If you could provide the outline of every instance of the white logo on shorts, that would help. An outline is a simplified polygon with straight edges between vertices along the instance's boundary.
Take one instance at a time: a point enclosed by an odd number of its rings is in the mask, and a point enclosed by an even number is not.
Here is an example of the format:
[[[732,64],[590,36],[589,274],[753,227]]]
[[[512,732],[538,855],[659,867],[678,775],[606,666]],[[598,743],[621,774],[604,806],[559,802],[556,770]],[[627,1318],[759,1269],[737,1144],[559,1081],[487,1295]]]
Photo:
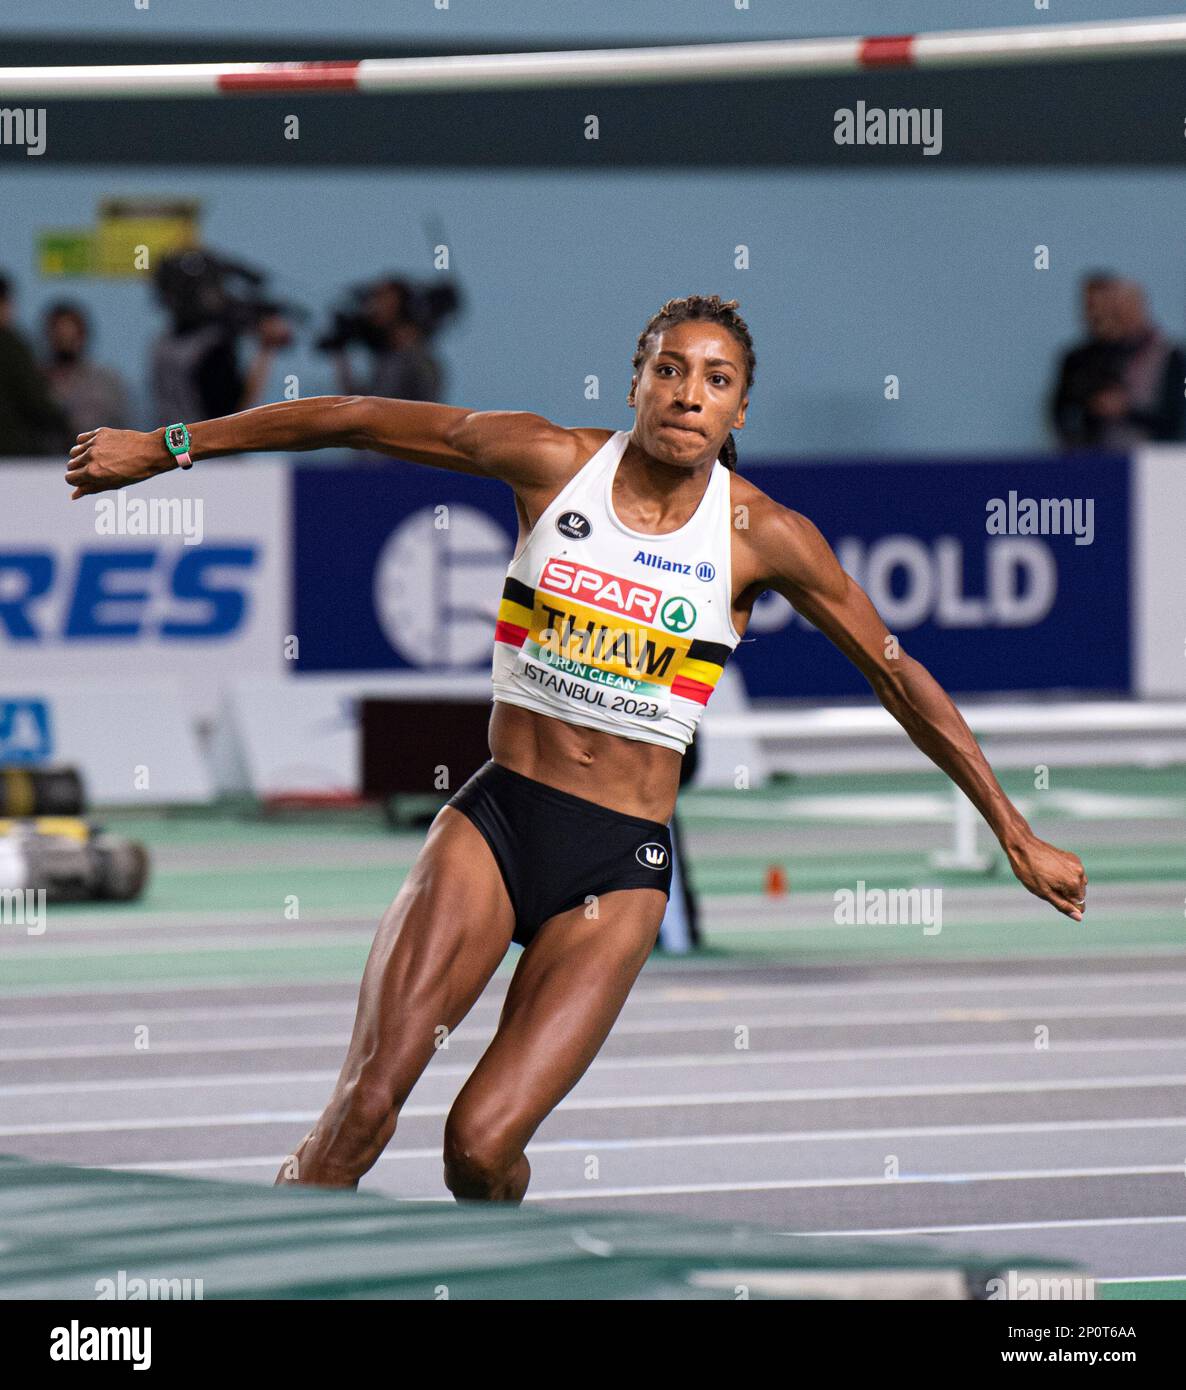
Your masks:
[[[663,870],[668,864],[668,852],[661,844],[650,842],[639,847],[636,851],[636,858],[643,866],[657,870]]]

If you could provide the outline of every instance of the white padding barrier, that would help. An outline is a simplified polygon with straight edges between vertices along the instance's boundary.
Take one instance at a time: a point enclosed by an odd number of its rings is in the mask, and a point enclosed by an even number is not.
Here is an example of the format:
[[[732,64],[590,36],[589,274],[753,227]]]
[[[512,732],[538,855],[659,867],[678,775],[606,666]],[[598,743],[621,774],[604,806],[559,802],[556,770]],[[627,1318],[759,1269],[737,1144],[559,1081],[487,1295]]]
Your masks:
[[[1186,762],[1186,702],[1103,701],[1067,703],[1028,703],[961,706],[959,711],[995,767],[1033,766],[1039,763],[1094,764]],[[702,726],[705,746],[716,740],[747,740],[760,751],[763,768],[781,771],[881,772],[901,768],[916,770],[934,766],[909,740],[901,726],[882,707],[833,707],[804,710],[752,710],[740,713],[706,711]],[[991,861],[976,849],[979,814],[959,788],[953,786],[952,842],[949,849],[936,857],[936,863],[949,868],[985,869]]]

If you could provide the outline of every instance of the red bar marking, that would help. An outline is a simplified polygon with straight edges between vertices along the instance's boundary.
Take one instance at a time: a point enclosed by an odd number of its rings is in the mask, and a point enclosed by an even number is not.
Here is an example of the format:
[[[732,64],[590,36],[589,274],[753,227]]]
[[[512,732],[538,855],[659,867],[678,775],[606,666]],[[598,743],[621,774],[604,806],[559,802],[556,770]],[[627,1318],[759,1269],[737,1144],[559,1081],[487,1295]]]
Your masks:
[[[517,647],[522,646],[528,634],[528,629],[500,620],[496,622],[495,641],[501,641]]]
[[[685,676],[677,675],[673,681],[671,689],[673,695],[692,700],[706,705],[713,691],[713,687]]]
[[[858,64],[863,67],[892,67],[912,65],[914,59],[913,50],[916,35],[893,35],[868,38],[862,40],[858,53]]]
[[[347,62],[318,62],[272,65],[267,71],[259,73],[225,73],[218,76],[217,85],[219,91],[253,92],[304,90],[327,90],[352,91],[357,89],[359,61]]]

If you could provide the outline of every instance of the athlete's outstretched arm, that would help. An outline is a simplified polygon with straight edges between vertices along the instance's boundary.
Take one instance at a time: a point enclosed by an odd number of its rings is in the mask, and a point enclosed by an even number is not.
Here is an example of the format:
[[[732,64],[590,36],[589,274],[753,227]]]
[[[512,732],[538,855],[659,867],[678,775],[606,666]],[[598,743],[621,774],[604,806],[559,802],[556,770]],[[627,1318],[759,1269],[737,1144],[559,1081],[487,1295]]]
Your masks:
[[[367,396],[328,396],[266,405],[224,417],[188,424],[191,441],[190,455],[195,461],[238,453],[266,451],[293,452],[329,447],[359,449],[390,454],[418,463],[500,479],[518,487],[543,486],[580,451],[575,433],[528,412],[499,411],[473,412],[461,407]],[[100,428],[81,435],[71,452],[65,479],[76,498],[142,481],[179,466],[165,447],[163,428],[146,432]]]
[[[1040,840],[1001,788],[973,734],[948,695],[921,664],[901,651],[863,589],[847,575],[818,529],[801,514],[776,506],[754,528],[754,543],[768,566],[769,584],[832,641],[862,671],[885,708],[896,718],[914,743],[964,791],[993,830],[1019,880],[1030,890],[1076,920],[1081,920],[1088,879],[1078,856]]]

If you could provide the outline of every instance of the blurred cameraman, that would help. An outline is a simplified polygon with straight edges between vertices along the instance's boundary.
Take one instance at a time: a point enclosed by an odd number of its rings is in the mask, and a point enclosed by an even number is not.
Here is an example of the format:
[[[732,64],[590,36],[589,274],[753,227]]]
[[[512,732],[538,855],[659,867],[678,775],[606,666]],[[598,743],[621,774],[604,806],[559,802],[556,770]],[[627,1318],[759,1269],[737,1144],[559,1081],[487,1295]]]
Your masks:
[[[447,284],[427,292],[418,291],[402,278],[388,277],[353,291],[354,306],[335,314],[333,331],[317,343],[318,348],[334,355],[340,389],[346,395],[361,394],[399,399],[438,402],[443,395],[443,372],[439,360],[429,351],[428,340],[442,319],[457,306],[456,292]],[[356,380],[348,350],[353,343],[365,347],[373,356],[366,382]]]
[[[165,421],[208,419],[245,410],[259,402],[273,366],[275,351],[293,342],[289,318],[280,306],[263,300],[258,293],[263,274],[205,251],[194,250],[167,257],[156,274],[157,295],[170,315],[171,327],[154,341],[151,354],[151,387],[154,418]],[[254,351],[245,372],[240,365],[238,347],[240,338],[249,334],[254,338]]]

